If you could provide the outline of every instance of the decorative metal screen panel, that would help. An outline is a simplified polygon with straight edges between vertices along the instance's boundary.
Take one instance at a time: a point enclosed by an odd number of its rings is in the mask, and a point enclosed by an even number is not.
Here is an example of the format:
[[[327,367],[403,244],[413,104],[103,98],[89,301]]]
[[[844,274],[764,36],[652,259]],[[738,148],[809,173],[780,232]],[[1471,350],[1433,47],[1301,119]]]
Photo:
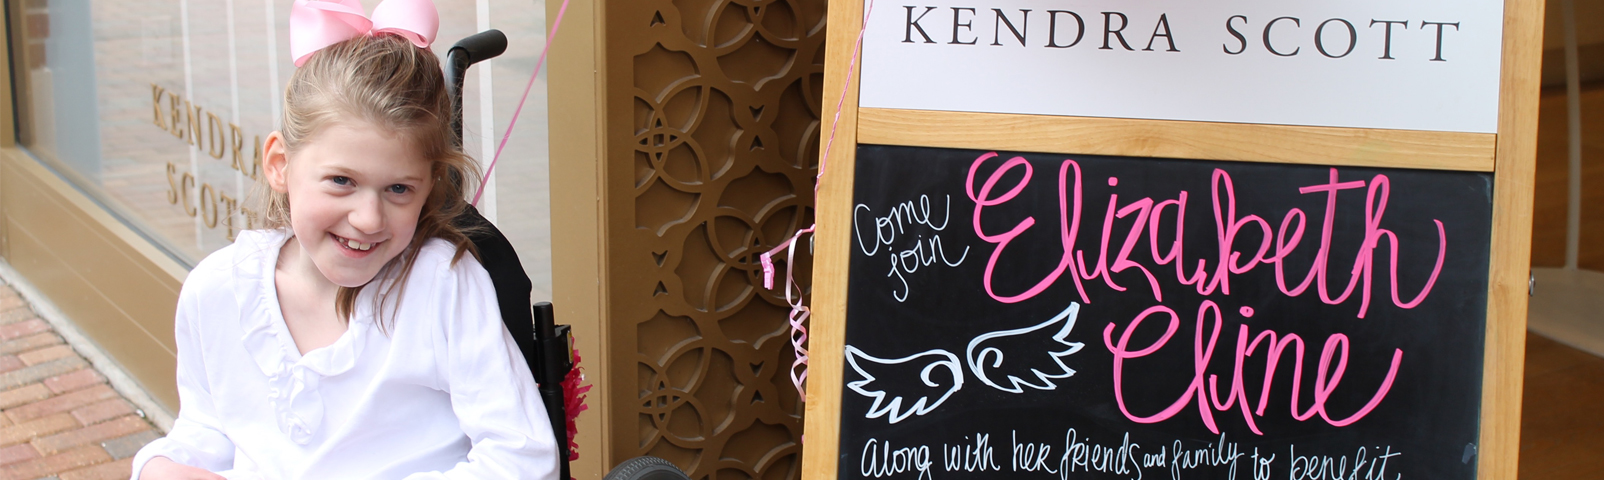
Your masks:
[[[608,299],[614,460],[652,454],[672,461],[698,479],[797,478],[799,469],[802,406],[788,373],[795,353],[789,342],[786,304],[782,289],[764,290],[758,255],[813,222],[813,188],[817,165],[824,54],[825,0],[629,0],[609,3],[607,20],[608,116],[607,217]],[[811,273],[806,259],[799,259],[796,277],[806,285]],[[807,242],[802,242],[798,256],[807,257]]]

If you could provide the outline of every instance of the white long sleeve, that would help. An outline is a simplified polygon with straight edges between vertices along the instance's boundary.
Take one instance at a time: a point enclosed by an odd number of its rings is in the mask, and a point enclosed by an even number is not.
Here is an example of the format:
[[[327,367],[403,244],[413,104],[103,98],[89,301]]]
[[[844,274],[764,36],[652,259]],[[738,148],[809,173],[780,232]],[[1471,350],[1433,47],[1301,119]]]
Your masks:
[[[187,285],[181,290],[174,326],[178,350],[177,384],[182,408],[167,436],[152,442],[141,449],[133,459],[133,478],[137,480],[144,465],[157,456],[166,457],[178,463],[216,471],[232,468],[235,445],[218,429],[212,395],[205,382],[206,377],[202,349],[194,333],[198,299]]]
[[[342,478],[407,479],[507,478],[555,479],[557,444],[527,365],[501,322],[489,275],[470,255],[453,264],[454,249],[444,241],[432,240],[423,247],[404,286],[376,280],[359,294],[347,331],[331,345],[301,355],[283,322],[272,275],[277,254],[289,234],[281,231],[247,231],[233,244],[207,257],[191,272],[181,296],[175,331],[178,338],[181,411],[172,432],[141,450],[134,463],[135,472],[155,455],[225,474],[229,478]],[[376,323],[375,294],[382,288],[400,288],[399,302],[384,309],[384,330]]]
[[[554,439],[540,396],[532,382],[508,388],[506,378],[533,379],[532,374],[509,332],[503,326],[496,300],[479,292],[495,291],[488,275],[482,268],[467,269],[460,274],[439,276],[434,292],[442,297],[440,317],[446,320],[443,336],[434,350],[450,395],[452,408],[472,445],[465,462],[446,472],[412,474],[407,479],[556,478],[557,454],[555,442],[541,439]]]

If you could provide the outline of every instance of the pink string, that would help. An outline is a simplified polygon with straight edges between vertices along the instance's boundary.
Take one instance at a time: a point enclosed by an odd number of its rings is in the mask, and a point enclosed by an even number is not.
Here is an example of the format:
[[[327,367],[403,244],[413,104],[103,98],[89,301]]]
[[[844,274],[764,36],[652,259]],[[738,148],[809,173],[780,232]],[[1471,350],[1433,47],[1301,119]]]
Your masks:
[[[555,36],[559,29],[564,15],[569,5],[569,0],[564,0],[548,34],[545,45],[521,98],[510,120],[505,133],[499,144],[489,165],[485,170],[479,186],[471,202],[476,207],[483,193],[489,177],[505,147],[515,126],[531,90],[546,59]]]
[[[804,346],[808,337],[805,321],[811,314],[810,309],[802,303],[802,293],[800,287],[795,284],[792,267],[796,243],[802,235],[815,232],[816,223],[807,228],[799,230],[775,247],[761,254],[760,261],[763,270],[764,288],[772,291],[775,272],[772,257],[782,250],[787,252],[785,283],[786,302],[793,308],[789,314],[792,344],[797,356],[790,369],[791,379],[799,394],[799,398],[805,401],[805,385],[809,356]],[[850,61],[843,90],[839,96],[826,146],[821,156],[814,189],[816,199],[840,122],[841,111],[851,83],[874,2],[870,0],[866,8]],[[797,293],[797,297],[793,303],[791,295],[793,288]]]

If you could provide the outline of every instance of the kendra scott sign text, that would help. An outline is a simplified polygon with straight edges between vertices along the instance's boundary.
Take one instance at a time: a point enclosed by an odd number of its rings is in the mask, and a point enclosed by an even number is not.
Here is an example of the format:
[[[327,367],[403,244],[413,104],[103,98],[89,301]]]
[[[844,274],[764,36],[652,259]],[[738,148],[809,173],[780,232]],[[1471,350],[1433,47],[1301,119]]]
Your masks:
[[[172,91],[152,82],[151,87],[152,124],[214,161],[226,161],[243,182],[254,183],[261,172],[262,154],[262,135],[252,135],[249,142],[242,128],[182,96],[179,92]],[[167,203],[179,207],[188,217],[196,217],[209,229],[222,229],[230,242],[238,230],[255,228],[256,212],[240,203],[245,199],[227,193],[232,189],[197,180],[197,174],[181,164],[170,161],[166,162]],[[243,217],[244,222],[236,223],[236,217]]]
[[[992,0],[979,3],[881,2],[871,10],[863,47],[862,107],[1473,132],[1496,132],[1503,4],[1498,1],[1269,1],[1157,2]]]

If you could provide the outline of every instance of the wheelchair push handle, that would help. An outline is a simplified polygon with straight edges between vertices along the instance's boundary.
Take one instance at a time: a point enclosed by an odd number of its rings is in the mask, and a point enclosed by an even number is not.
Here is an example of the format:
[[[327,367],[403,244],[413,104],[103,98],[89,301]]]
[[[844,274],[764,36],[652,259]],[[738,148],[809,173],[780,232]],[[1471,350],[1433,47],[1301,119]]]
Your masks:
[[[452,101],[451,129],[460,143],[462,135],[462,101],[461,87],[468,68],[474,64],[496,57],[504,53],[507,47],[507,38],[500,30],[490,29],[465,38],[459,41],[448,50],[446,57],[446,90]]]

